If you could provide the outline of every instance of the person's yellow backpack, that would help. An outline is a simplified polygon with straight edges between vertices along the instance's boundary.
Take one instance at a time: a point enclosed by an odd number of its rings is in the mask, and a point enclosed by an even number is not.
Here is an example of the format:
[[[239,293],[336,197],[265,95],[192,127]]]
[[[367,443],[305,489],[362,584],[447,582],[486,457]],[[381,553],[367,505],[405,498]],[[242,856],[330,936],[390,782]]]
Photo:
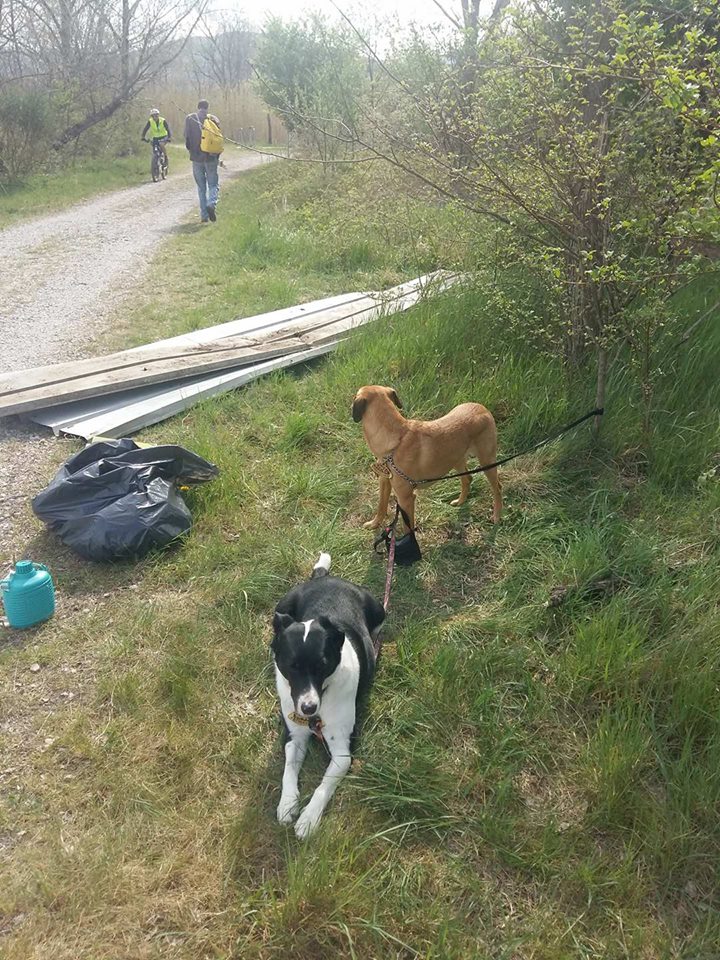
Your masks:
[[[222,153],[224,149],[224,138],[217,123],[208,116],[203,123],[202,127],[200,149],[204,152],[213,155],[218,155]]]

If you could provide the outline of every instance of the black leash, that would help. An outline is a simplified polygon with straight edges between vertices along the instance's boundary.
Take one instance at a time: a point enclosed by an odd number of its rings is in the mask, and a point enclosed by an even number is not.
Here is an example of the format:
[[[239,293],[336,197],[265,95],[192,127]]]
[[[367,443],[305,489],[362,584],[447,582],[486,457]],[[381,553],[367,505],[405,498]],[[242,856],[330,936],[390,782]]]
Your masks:
[[[384,543],[388,553],[388,561],[383,608],[388,611],[394,567],[396,563],[400,565],[411,565],[422,557],[419,545],[415,537],[415,531],[410,528],[409,519],[398,503],[393,521],[381,531],[374,541],[374,550],[378,553],[378,547]],[[602,416],[605,408],[597,408],[567,425],[557,432],[526,449],[499,460],[489,465],[484,465],[474,469],[444,476],[415,481],[394,465],[391,454],[383,459],[386,469],[391,468],[415,487],[425,484],[487,471],[534,451],[559,438],[572,429],[594,416]],[[408,528],[408,533],[398,541],[396,537],[396,527],[401,514]],[[377,640],[375,646],[375,655],[379,655],[381,640]]]
[[[470,470],[445,475],[433,478],[425,478],[417,481],[404,473],[394,462],[392,453],[383,458],[383,462],[396,473],[415,487],[425,484],[462,477],[484,472],[502,465],[536,450],[554,441],[590,418],[604,415],[604,408],[596,408],[570,423],[554,434],[523,450],[486,465],[480,466]]]

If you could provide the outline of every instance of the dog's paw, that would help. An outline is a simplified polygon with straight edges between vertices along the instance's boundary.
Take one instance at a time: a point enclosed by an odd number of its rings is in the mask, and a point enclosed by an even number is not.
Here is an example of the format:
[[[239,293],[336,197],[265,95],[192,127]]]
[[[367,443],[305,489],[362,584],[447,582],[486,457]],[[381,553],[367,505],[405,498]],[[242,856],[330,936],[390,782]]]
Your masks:
[[[308,804],[300,816],[295,825],[295,833],[298,838],[302,840],[307,839],[316,829],[321,819],[322,811],[317,812],[312,808],[312,804]]]
[[[382,521],[375,518],[371,519],[373,520],[368,521],[363,524],[363,528],[369,529],[373,529],[379,527]]]
[[[299,795],[292,796],[282,796],[277,808],[277,818],[280,823],[285,824],[291,824],[299,810]]]

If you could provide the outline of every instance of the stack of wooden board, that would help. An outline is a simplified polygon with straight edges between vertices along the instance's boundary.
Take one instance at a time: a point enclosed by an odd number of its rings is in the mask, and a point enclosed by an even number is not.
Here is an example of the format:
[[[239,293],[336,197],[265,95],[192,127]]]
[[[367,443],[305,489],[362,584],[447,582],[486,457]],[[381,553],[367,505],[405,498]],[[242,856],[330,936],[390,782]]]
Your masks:
[[[241,386],[268,372],[311,360],[335,348],[353,329],[391,313],[407,309],[429,293],[444,289],[456,280],[453,276],[440,273],[424,276],[381,293],[350,293],[220,325],[106,356],[27,370],[0,377],[0,416],[23,414],[57,432],[89,438],[99,435],[110,437],[126,436],[147,425],[158,422],[207,397]]]

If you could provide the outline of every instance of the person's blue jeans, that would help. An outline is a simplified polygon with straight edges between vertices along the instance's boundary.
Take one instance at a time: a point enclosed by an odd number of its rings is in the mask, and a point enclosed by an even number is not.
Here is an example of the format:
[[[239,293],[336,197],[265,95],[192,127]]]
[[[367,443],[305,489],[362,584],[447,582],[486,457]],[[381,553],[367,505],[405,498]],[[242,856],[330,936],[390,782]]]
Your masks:
[[[192,161],[194,179],[197,185],[201,218],[204,221],[208,219],[208,206],[217,206],[219,194],[219,179],[218,170],[219,156],[203,161]]]

